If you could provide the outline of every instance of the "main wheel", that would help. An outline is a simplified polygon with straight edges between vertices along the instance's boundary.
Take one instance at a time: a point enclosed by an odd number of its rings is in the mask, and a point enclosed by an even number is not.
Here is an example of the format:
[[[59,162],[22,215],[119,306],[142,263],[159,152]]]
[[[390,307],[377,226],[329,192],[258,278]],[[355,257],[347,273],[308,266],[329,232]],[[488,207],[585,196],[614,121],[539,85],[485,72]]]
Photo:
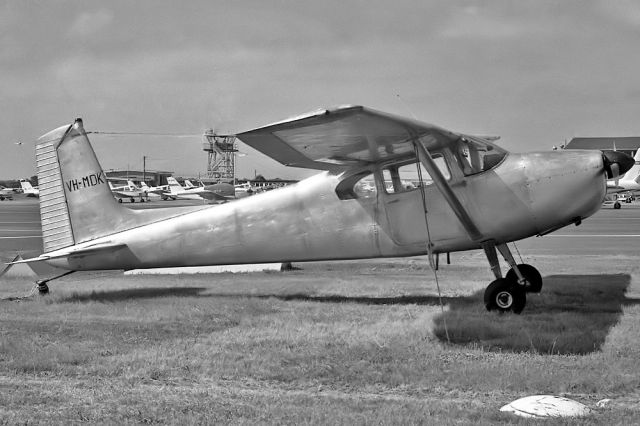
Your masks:
[[[526,264],[519,264],[517,266],[521,273],[524,277],[526,281],[525,290],[526,292],[537,293],[541,292],[543,281],[542,283],[542,278],[538,270],[534,267],[530,265]],[[517,285],[518,278],[514,270],[510,269],[507,273],[505,278],[509,281]]]
[[[49,288],[47,284],[45,283],[38,283],[38,290],[40,295],[45,295],[49,293]]]
[[[621,207],[621,203],[617,201],[614,204],[614,209],[620,209]]]
[[[493,281],[487,288],[484,294],[484,301],[486,309],[490,311],[495,310],[502,312],[512,312],[518,314],[522,312],[526,304],[526,293],[523,287],[513,283],[504,278]]]

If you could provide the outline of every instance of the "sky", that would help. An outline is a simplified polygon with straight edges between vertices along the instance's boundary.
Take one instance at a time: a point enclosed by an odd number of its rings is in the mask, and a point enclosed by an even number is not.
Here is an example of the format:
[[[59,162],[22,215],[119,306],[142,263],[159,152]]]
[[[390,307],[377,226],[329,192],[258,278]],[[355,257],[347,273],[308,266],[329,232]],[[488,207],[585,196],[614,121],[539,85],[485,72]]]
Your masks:
[[[640,136],[640,2],[631,0],[413,1],[300,0],[66,1],[0,0],[0,180],[35,175],[34,141],[43,134],[82,116],[86,131],[172,133],[194,137],[89,136],[104,169],[141,169],[143,155],[148,169],[173,171],[177,176],[204,176],[208,162],[199,136],[209,127],[220,133],[241,132],[322,107],[356,104],[425,121],[457,132],[501,136],[499,145],[516,152],[550,149],[575,136]],[[241,143],[237,177],[304,178],[314,172],[284,167]]]

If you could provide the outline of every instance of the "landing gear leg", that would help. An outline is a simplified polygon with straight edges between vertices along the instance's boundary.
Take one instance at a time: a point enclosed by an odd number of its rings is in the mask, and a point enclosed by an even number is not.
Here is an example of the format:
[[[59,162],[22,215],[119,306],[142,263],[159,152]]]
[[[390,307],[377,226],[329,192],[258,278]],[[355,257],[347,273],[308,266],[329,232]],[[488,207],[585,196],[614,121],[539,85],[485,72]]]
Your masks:
[[[497,245],[497,248],[500,252],[511,268],[506,274],[505,278],[510,281],[518,284],[524,286],[526,292],[539,293],[542,287],[542,277],[536,268],[527,264],[516,264],[512,254],[507,245],[503,243]]]
[[[523,310],[526,304],[526,294],[524,285],[520,284],[516,281],[505,278],[503,278],[496,250],[496,245],[494,241],[490,241],[482,244],[484,250],[492,270],[496,278],[486,289],[484,295],[484,300],[485,306],[489,311],[496,310],[500,312],[512,312],[518,314]],[[498,249],[502,252],[501,245],[498,245]]]

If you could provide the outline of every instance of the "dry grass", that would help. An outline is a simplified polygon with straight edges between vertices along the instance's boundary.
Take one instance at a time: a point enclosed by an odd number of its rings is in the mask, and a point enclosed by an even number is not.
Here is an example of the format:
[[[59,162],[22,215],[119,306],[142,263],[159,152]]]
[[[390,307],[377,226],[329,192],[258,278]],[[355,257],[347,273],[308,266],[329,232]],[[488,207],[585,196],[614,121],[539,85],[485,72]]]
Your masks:
[[[480,300],[489,275],[483,260],[473,255],[456,257],[457,265],[443,267],[439,274],[447,308],[442,314],[432,276],[423,259],[307,264],[302,271],[212,276],[126,277],[116,273],[75,274],[51,284],[51,296],[20,302],[0,301],[0,423],[164,423],[499,424],[526,424],[530,423],[498,412],[498,407],[520,397],[538,393],[563,394],[590,405],[603,398],[613,398],[609,409],[599,410],[590,419],[570,420],[567,424],[640,423],[637,400],[640,376],[635,365],[640,354],[640,309],[633,298],[640,287],[635,280],[635,259],[616,259],[616,275],[596,275],[612,263],[610,258],[559,268],[552,258],[533,259],[547,277],[542,296],[531,298],[522,316],[485,313]],[[1,284],[0,295],[13,295],[27,290],[30,284],[16,280]],[[448,344],[442,332],[445,319],[453,342]]]

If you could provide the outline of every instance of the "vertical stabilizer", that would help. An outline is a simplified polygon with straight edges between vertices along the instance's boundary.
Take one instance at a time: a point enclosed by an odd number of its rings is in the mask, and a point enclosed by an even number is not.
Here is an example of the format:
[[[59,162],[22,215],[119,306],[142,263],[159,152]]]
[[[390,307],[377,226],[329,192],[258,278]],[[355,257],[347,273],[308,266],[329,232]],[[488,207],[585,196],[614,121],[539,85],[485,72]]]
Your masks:
[[[44,249],[45,253],[107,235],[122,227],[124,212],[124,208],[116,203],[109,188],[106,177],[97,159],[88,139],[81,119],[77,119],[72,125],[60,127],[39,138],[36,144],[36,159],[40,193],[40,206]]]

